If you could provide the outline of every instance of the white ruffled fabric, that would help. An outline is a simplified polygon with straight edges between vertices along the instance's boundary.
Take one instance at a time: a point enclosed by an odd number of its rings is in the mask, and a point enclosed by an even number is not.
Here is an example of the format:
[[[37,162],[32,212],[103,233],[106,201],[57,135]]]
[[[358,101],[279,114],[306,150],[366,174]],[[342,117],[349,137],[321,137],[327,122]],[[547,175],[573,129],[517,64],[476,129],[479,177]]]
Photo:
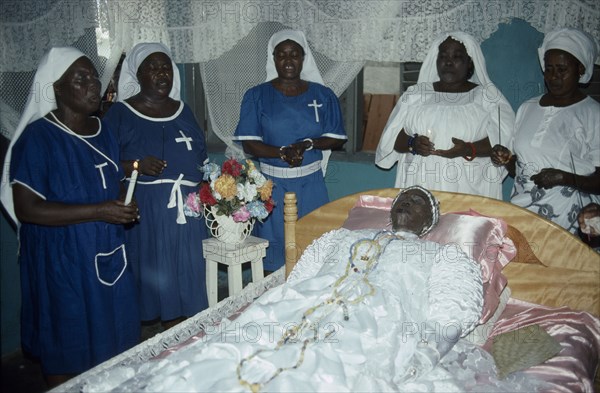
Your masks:
[[[479,317],[482,305],[481,275],[477,266],[456,249],[418,240],[394,240],[386,247],[369,279],[376,289],[375,293],[357,305],[349,305],[349,321],[344,321],[341,306],[324,313],[316,312],[311,315],[320,338],[307,346],[301,365],[295,369],[287,369],[296,365],[301,353],[302,342],[291,342],[272,352],[285,329],[298,324],[304,311],[329,297],[335,280],[343,273],[348,259],[350,246],[358,239],[373,238],[375,231],[354,232],[342,229],[327,233],[309,247],[301,259],[298,269],[306,267],[310,273],[294,273],[288,283],[272,289],[258,299],[236,319],[227,320],[204,337],[156,361],[116,368],[94,378],[89,378],[83,391],[248,391],[236,377],[236,370],[241,360],[261,349],[266,350],[244,366],[241,375],[249,381],[266,380],[280,367],[287,368],[261,389],[265,391],[431,391],[458,392],[477,387],[476,372],[481,370],[486,381],[494,376],[493,360],[487,353],[457,336],[465,334]],[[511,383],[511,390],[531,391],[532,385],[522,386],[526,379],[518,378],[517,383]],[[364,292],[367,287],[358,285],[357,292]],[[311,329],[302,339],[314,336]],[[326,332],[334,333],[325,339]]]

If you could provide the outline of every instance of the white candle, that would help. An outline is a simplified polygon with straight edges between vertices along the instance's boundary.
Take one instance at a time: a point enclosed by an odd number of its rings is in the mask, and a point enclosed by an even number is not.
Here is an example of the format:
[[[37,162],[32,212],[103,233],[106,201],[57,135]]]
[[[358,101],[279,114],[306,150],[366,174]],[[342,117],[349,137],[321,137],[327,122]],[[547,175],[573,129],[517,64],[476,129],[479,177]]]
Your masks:
[[[133,164],[133,170],[131,174],[130,180],[127,191],[125,201],[125,205],[129,205],[131,202],[137,179],[138,175],[138,161],[136,160]]]

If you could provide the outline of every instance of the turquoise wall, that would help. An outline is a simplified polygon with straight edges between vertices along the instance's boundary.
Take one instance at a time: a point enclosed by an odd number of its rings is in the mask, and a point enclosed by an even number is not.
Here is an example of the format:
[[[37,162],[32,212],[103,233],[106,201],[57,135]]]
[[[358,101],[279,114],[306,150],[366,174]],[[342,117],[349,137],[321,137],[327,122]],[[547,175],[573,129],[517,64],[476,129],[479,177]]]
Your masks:
[[[510,24],[501,24],[496,32],[488,39],[482,43],[482,49],[486,58],[487,68],[491,78],[501,90],[515,109],[526,99],[540,94],[543,82],[537,57],[537,49],[541,43],[543,36],[524,21],[515,19]],[[1,335],[2,355],[19,350],[19,324],[20,302],[19,274],[17,260],[17,242],[15,233],[4,217],[0,215],[1,317]],[[352,157],[339,157],[334,155],[329,165],[326,180],[329,196],[331,200],[350,194],[366,190],[393,186],[395,177],[395,167],[388,171],[377,168],[373,163],[373,157],[361,157],[359,162]],[[506,181],[504,185],[504,200],[508,198],[513,181]],[[221,163],[224,158],[222,154],[211,154],[211,159]]]
[[[481,48],[486,60],[486,68],[491,79],[503,93],[516,112],[521,103],[530,98],[540,95],[544,90],[544,83],[540,65],[537,55],[537,51],[543,40],[543,35],[526,22],[519,19],[513,19],[510,24],[500,24],[497,31],[481,44]],[[514,182],[512,178],[507,178],[503,184],[503,199],[508,201]]]

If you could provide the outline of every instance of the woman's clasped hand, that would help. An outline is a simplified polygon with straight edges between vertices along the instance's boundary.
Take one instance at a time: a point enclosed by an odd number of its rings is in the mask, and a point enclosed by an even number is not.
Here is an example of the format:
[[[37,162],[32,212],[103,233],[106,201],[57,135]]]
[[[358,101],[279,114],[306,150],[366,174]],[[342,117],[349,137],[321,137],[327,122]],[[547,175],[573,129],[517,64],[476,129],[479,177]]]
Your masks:
[[[306,151],[312,148],[313,142],[311,141],[300,141],[280,148],[280,158],[289,164],[289,167],[298,167],[302,165],[303,160],[305,151]]]

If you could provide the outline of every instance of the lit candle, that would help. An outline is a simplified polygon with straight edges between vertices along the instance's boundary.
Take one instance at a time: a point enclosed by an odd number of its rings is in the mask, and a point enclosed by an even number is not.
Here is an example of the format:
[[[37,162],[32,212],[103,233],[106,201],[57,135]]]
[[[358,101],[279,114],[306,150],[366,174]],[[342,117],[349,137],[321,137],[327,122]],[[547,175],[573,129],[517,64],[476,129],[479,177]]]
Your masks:
[[[501,121],[500,116],[501,118],[500,111],[501,113],[500,106],[498,106],[498,126],[499,140],[498,144],[501,145],[502,145],[501,136]]]
[[[138,168],[139,162],[137,159],[133,164],[133,170],[131,174],[130,180],[127,191],[125,201],[125,205],[129,205],[131,202],[137,179],[138,175]]]

